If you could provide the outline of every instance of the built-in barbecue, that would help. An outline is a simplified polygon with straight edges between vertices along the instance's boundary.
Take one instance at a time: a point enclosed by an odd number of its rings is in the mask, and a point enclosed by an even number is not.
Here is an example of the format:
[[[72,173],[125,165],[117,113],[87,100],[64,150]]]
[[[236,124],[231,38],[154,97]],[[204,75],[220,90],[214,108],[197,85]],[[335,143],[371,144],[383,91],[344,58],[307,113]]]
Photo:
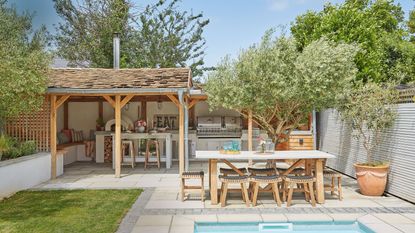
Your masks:
[[[242,134],[242,126],[241,122],[242,122],[240,117],[233,117],[211,116],[203,116],[197,118],[197,137],[200,138],[241,138]]]

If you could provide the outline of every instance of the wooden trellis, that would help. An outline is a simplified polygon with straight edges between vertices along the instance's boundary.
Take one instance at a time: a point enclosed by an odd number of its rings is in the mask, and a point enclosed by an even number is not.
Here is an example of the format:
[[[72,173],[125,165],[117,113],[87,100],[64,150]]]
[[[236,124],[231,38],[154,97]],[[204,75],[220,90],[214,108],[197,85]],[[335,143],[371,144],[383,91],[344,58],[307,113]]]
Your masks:
[[[50,129],[50,106],[49,102],[46,97],[45,100],[40,110],[39,111],[23,114],[18,117],[6,120],[5,129],[6,134],[19,140],[20,141],[35,141],[37,146],[37,150],[41,152],[45,152],[50,150],[50,139],[49,135]]]

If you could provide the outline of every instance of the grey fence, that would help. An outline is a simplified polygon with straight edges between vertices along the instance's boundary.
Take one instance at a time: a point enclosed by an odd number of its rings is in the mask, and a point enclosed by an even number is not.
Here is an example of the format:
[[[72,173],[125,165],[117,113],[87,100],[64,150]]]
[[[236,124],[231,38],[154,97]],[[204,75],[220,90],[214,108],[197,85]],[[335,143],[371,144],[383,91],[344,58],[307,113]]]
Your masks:
[[[388,181],[387,191],[392,194],[408,200],[415,203],[415,103],[403,103],[398,105],[398,116],[393,127],[387,130],[383,133],[381,142],[374,154],[374,159],[384,161],[389,161],[391,166]],[[337,111],[329,109],[319,113],[317,124],[318,131],[318,149],[337,155],[337,158],[327,162],[328,166],[340,171],[351,176],[355,176],[354,171],[353,164],[357,162],[363,162],[366,158],[362,143],[353,138],[350,126],[342,122]]]

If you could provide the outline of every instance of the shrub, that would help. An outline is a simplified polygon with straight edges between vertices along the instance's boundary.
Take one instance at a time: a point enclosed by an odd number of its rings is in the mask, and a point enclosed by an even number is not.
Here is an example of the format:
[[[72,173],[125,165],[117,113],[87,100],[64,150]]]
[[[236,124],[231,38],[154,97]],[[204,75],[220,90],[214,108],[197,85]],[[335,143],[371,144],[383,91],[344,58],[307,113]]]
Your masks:
[[[20,142],[16,139],[11,137],[6,136],[8,143],[9,147],[8,150],[4,151],[3,155],[5,159],[12,159],[28,155],[33,154],[36,152],[36,143],[33,141],[27,141],[19,143]]]

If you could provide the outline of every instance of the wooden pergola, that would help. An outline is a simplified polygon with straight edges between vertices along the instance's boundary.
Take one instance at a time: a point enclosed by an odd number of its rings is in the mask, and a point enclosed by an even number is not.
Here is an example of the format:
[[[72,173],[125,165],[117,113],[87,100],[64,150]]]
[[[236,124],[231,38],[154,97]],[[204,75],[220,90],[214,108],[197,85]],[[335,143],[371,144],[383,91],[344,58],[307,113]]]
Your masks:
[[[108,102],[114,109],[115,121],[115,133],[114,138],[115,144],[115,176],[120,178],[121,172],[121,110],[131,99],[136,98],[154,96],[162,96],[166,97],[177,106],[179,114],[179,172],[182,173],[185,169],[185,111],[193,107],[197,102],[207,98],[204,96],[190,97],[190,90],[193,88],[190,68],[162,68],[160,69],[121,69],[117,70],[109,69],[53,69],[49,76],[49,83],[47,93],[50,99],[50,145],[52,173],[52,178],[56,178],[57,143],[56,137],[52,136],[57,134],[57,109],[70,98],[101,98]]]

